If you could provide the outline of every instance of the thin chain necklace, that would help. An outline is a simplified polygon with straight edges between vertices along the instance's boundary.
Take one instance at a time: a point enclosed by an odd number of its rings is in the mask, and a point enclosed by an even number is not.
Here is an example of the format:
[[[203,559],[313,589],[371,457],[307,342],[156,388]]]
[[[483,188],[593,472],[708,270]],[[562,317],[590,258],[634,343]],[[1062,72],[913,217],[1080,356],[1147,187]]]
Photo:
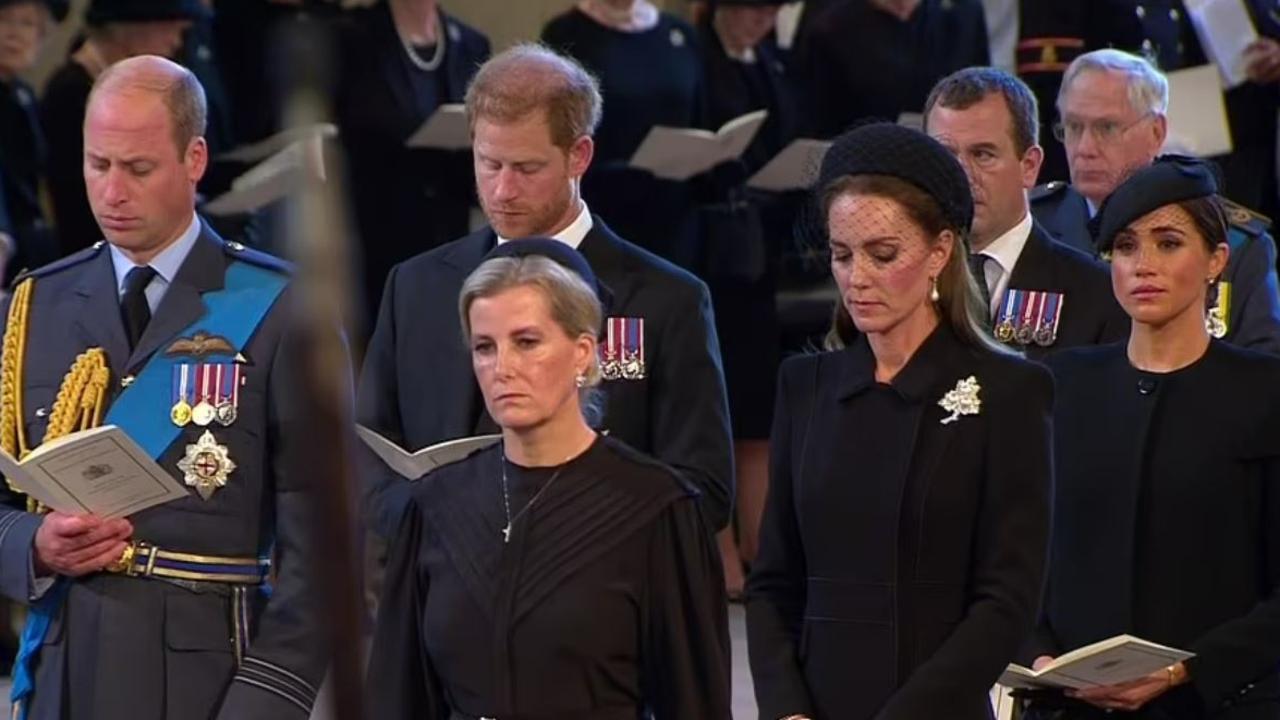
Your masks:
[[[505,545],[509,543],[513,522],[518,519],[531,508],[534,504],[543,494],[558,478],[566,465],[573,457],[572,455],[566,458],[564,462],[557,468],[550,478],[525,505],[522,509],[513,516],[510,507],[507,474],[506,470],[508,462],[505,455],[505,443],[500,448],[501,477],[506,524],[502,531]]]
[[[437,19],[436,26],[437,26],[435,50],[430,60],[424,60],[416,51],[411,43],[395,21],[393,13],[393,23],[403,48],[411,63],[419,69],[425,72],[435,72],[442,63],[445,55],[447,31]]]

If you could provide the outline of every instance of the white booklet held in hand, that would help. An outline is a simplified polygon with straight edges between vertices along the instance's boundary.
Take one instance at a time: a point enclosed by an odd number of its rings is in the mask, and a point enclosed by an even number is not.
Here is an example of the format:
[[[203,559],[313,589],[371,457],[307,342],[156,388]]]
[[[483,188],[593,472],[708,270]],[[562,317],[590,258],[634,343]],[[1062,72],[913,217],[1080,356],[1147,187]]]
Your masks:
[[[0,450],[0,472],[20,490],[54,510],[74,514],[91,513],[103,518],[124,517],[168,501],[189,497],[188,490],[163,469],[118,426],[108,425],[67,435],[41,445],[20,462]]]
[[[217,161],[227,161],[245,163],[257,162],[277,153],[298,141],[314,138],[327,139],[337,137],[339,131],[337,126],[331,123],[320,123],[311,125],[289,128],[258,142],[238,147],[213,159]]]
[[[1247,79],[1245,49],[1260,37],[1243,0],[1186,0],[1185,5],[1192,25],[1208,58],[1216,65],[1222,77],[1224,87],[1230,89],[1243,84]]]
[[[739,158],[744,153],[767,118],[767,110],[757,110],[738,117],[726,123],[716,132],[693,128],[653,127],[631,158],[630,167],[649,171],[659,178],[680,181],[686,180],[725,162]]]
[[[323,151],[323,140],[317,136],[295,142],[250,169],[234,180],[227,192],[201,206],[200,211],[215,216],[226,216],[252,212],[303,190],[310,180],[325,182]]]
[[[1037,671],[1011,663],[998,681],[1000,685],[1013,688],[1034,689],[1056,688],[1065,689],[1079,689],[1117,684],[1135,680],[1193,657],[1193,653],[1157,644],[1127,635],[1120,635],[1078,649],[1058,657],[1053,662]]]
[[[502,438],[500,434],[483,435],[456,439],[435,444],[411,453],[378,433],[362,425],[356,425],[356,432],[365,443],[387,466],[406,479],[416,480],[438,467],[463,459],[474,452],[495,445]]]
[[[789,145],[749,179],[748,187],[768,191],[781,192],[808,188],[815,180],[821,167],[822,160],[832,143],[828,141],[801,138],[793,141]]]
[[[472,142],[464,104],[445,104],[438,107],[436,111],[410,136],[405,145],[411,148],[428,148],[446,150],[467,150],[471,148]]]

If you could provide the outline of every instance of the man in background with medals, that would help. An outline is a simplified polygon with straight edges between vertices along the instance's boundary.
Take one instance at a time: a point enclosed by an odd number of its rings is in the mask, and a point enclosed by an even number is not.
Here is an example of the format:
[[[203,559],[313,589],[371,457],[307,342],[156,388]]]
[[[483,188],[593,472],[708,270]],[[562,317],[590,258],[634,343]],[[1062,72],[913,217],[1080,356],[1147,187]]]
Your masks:
[[[1057,101],[1059,121],[1054,127],[1065,147],[1072,183],[1052,182],[1031,191],[1032,213],[1048,234],[1061,242],[1097,256],[1089,224],[1105,199],[1133,172],[1151,164],[1160,153],[1168,133],[1169,86],[1166,77],[1146,59],[1108,48],[1079,55],[1065,70]],[[1211,336],[1240,346],[1275,354],[1280,352],[1280,283],[1277,279],[1275,243],[1269,232],[1270,220],[1239,205],[1226,201],[1230,251],[1227,269],[1211,291],[1211,307],[1205,320]]]
[[[310,484],[304,449],[308,399],[299,376],[299,343],[288,327],[288,270],[279,261],[218,238],[194,212],[195,189],[208,163],[204,90],[190,72],[157,56],[141,56],[114,64],[97,79],[86,113],[84,175],[90,203],[106,241],[21,277],[7,307],[0,391],[0,444],[16,458],[57,437],[103,424],[116,425],[191,491],[188,496],[120,519],[12,509],[0,510],[0,593],[31,606],[14,677],[15,717],[35,719],[308,718],[326,665],[309,568]]]
[[[717,531],[728,523],[733,492],[733,466],[726,393],[707,287],[691,274],[613,234],[588,208],[578,189],[593,156],[593,135],[602,110],[598,83],[576,62],[539,46],[520,45],[494,57],[477,71],[466,96],[479,198],[491,226],[397,265],[388,276],[377,323],[364,360],[357,401],[357,421],[410,451],[455,438],[497,431],[484,409],[471,367],[470,351],[460,334],[457,305],[462,282],[497,244],[539,236],[551,237],[579,250],[611,294],[599,343],[605,405],[601,430],[672,466],[701,493],[700,505],[709,527]],[[411,483],[373,458],[361,469],[371,527],[385,539],[393,533],[408,497]]]
[[[1039,143],[1037,102],[1030,89],[1018,78],[995,68],[968,68],[946,77],[933,89],[926,103],[925,130],[954,153],[966,170],[975,202],[975,214],[970,236],[970,268],[985,301],[996,339],[1023,350],[1033,360],[1064,347],[1105,343],[1126,338],[1128,320],[1115,299],[1106,267],[1085,253],[1052,240],[1031,216],[1027,192],[1035,185],[1043,156]]]

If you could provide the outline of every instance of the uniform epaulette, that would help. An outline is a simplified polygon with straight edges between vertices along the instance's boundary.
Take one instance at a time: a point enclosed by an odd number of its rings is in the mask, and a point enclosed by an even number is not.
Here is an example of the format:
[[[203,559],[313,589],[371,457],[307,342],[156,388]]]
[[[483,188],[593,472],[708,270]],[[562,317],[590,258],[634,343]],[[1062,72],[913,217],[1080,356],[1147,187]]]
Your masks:
[[[1273,222],[1268,217],[1230,200],[1223,198],[1223,204],[1229,224],[1233,227],[1254,236],[1259,236],[1267,233]]]
[[[102,251],[106,244],[106,240],[100,240],[91,246],[74,253],[68,256],[34,269],[23,270],[13,281],[13,286],[29,278],[37,278],[49,276],[64,269],[79,265],[95,257]]]
[[[224,244],[224,251],[233,258],[275,271],[287,275],[292,275],[294,271],[294,264],[266,253],[249,247],[241,243],[227,240]]]
[[[1033,202],[1054,196],[1066,190],[1070,185],[1066,182],[1062,181],[1053,181],[1037,186],[1030,191],[1028,195],[1030,201]]]

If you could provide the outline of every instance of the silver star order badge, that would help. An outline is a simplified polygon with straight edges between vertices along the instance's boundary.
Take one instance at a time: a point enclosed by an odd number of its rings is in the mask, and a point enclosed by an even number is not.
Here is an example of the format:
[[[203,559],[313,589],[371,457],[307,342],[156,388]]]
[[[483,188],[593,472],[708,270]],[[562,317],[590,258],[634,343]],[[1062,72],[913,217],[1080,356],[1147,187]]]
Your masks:
[[[177,463],[177,468],[183,472],[185,484],[196,489],[203,499],[208,500],[217,489],[225,486],[230,473],[236,469],[236,465],[230,457],[227,446],[218,444],[211,431],[205,431],[195,444],[187,444],[184,457]]]
[[[945,410],[952,414],[941,420],[941,424],[948,424],[955,421],[962,415],[978,415],[981,405],[978,395],[981,388],[974,375],[959,381],[955,388],[945,394],[938,404]]]

